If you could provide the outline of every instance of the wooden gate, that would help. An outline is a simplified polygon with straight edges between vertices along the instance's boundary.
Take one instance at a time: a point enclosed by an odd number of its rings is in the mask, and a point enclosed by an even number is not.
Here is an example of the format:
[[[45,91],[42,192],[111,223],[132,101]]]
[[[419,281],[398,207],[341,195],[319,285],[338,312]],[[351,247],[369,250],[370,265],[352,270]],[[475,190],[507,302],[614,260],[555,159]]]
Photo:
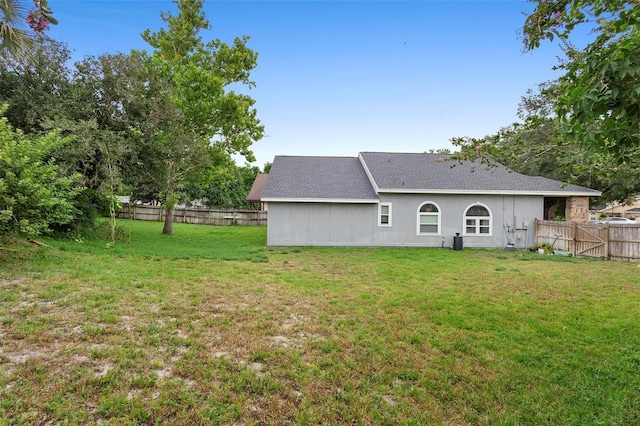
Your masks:
[[[609,231],[608,227],[599,226],[595,224],[579,223],[574,223],[575,228],[574,241],[572,253],[576,256],[582,256],[602,258],[607,258],[609,253],[608,240],[609,240],[608,235]]]
[[[640,223],[618,224],[603,224],[545,221],[535,219],[535,240],[536,244],[545,243],[553,243],[555,249],[563,249],[569,251],[575,256],[583,256],[601,258],[619,261],[640,261]]]

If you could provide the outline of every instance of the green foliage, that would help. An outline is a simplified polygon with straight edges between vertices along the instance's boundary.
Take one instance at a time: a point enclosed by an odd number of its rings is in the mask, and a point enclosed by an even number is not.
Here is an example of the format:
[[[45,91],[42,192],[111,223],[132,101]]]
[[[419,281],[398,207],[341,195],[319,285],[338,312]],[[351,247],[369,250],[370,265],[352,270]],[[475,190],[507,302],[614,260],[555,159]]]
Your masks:
[[[530,89],[519,104],[518,115],[521,120],[501,129],[495,134],[480,138],[457,137],[450,141],[460,149],[453,158],[473,160],[479,159],[490,167],[492,162],[499,162],[514,171],[528,175],[540,176],[588,187],[602,191],[603,196],[595,202],[624,201],[631,199],[640,191],[640,169],[631,162],[619,163],[609,154],[601,153],[585,156],[581,145],[567,141],[562,137],[554,110],[561,88],[557,82],[547,82],[539,85],[537,92]]]
[[[244,166],[240,167],[231,162],[226,169],[219,168],[206,175],[208,179],[203,179],[196,183],[192,183],[186,188],[185,192],[188,200],[201,199],[205,201],[206,205],[212,208],[248,208],[248,204],[246,198],[252,186],[256,176],[260,171],[258,167]],[[226,173],[219,173],[224,170]]]
[[[18,0],[0,0],[0,50],[4,50],[13,55],[20,55],[25,47],[27,47],[32,40],[32,35],[24,28],[24,24],[26,17],[26,9],[22,2]]]
[[[146,188],[144,192],[158,194],[167,211],[163,233],[172,234],[172,212],[175,205],[184,195],[186,186],[200,183],[207,169],[226,168],[232,154],[238,153],[253,161],[250,145],[263,137],[264,129],[258,120],[253,98],[230,89],[244,86],[251,89],[255,84],[248,78],[257,62],[257,53],[247,47],[248,37],[236,38],[231,46],[217,39],[207,43],[203,43],[200,32],[211,28],[202,10],[203,0],[174,1],[180,12],[175,16],[168,12],[160,14],[167,26],[154,33],[147,29],[142,36],[154,50],[150,55],[142,52],[150,82],[148,96],[163,101],[152,104],[155,118],[144,131],[140,151],[141,165],[147,177],[134,186]]]
[[[528,93],[520,110],[522,122],[503,128],[496,134],[481,139],[457,138],[452,142],[462,149],[457,158],[473,159],[479,157],[485,162],[497,161],[516,171],[527,174],[540,175],[601,190],[603,194],[602,201],[626,201],[640,190],[640,83],[640,3],[636,0],[532,0],[536,5],[535,9],[526,19],[523,30],[523,40],[526,51],[538,48],[543,40],[560,40],[567,57],[556,67],[565,72],[557,81],[541,85],[539,93]],[[584,27],[593,34],[590,41],[582,50],[571,44],[571,36],[578,27]]]
[[[51,153],[62,174],[80,173],[86,190],[76,196],[74,203],[79,211],[76,220],[59,228],[66,230],[70,228],[90,226],[120,185],[122,158],[131,152],[129,146],[135,144],[136,138],[131,134],[140,120],[142,106],[139,101],[140,88],[144,85],[141,62],[138,57],[119,54],[88,57],[76,63],[74,72],[69,69],[70,52],[64,43],[44,38],[30,46],[25,57],[4,56],[0,66],[0,102],[10,103],[6,115],[13,127],[21,129],[25,134],[41,135],[55,128],[74,136],[74,143],[61,145]]]
[[[69,68],[71,53],[65,44],[41,36],[24,47],[24,55],[14,56],[0,51],[0,104],[9,103],[6,116],[12,126],[28,135],[43,135],[56,128],[64,135],[73,135],[75,143],[58,145],[47,155],[55,160],[60,175],[80,174],[85,191],[77,193],[74,204],[78,211],[74,222],[52,225],[57,230],[89,226],[125,184],[135,200],[161,201],[169,211],[176,203],[186,201],[196,192],[219,206],[241,206],[252,181],[231,159],[231,154],[241,154],[252,160],[251,143],[261,138],[264,130],[256,116],[253,99],[234,90],[255,87],[248,74],[256,66],[257,54],[247,47],[248,37],[238,38],[230,46],[217,40],[207,43],[202,42],[199,32],[211,29],[201,10],[202,1],[178,2],[180,13],[175,17],[168,13],[162,14],[168,28],[154,33],[147,31],[143,36],[155,50],[151,53],[107,54],[82,59]],[[172,222],[167,214],[169,234]]]
[[[5,52],[0,53],[0,102],[10,104],[5,114],[7,118],[13,127],[21,130],[26,134],[40,134],[52,129],[51,122],[64,118],[77,118],[77,111],[87,103],[84,94],[75,96],[71,79],[71,71],[66,65],[71,59],[71,53],[65,44],[46,38],[41,38],[24,49],[25,55],[17,57],[9,55]]]
[[[601,154],[608,156],[617,164],[637,164],[640,158],[640,55],[640,2],[636,0],[578,0],[568,1],[536,0],[536,9],[526,20],[524,27],[524,43],[526,49],[536,49],[544,39],[552,40],[556,37],[564,43],[567,59],[557,67],[566,73],[560,77],[558,95],[555,104],[560,133],[565,141],[578,145],[589,156]],[[570,35],[579,26],[589,26],[592,30],[593,38],[584,49],[575,48],[570,42]]]
[[[82,190],[77,184],[79,175],[60,175],[58,167],[50,157],[51,153],[57,148],[70,141],[70,139],[61,137],[58,131],[34,138],[29,138],[20,131],[12,128],[5,117],[0,117],[0,233],[6,235],[17,235],[31,238],[51,232],[53,226],[67,224],[73,220],[75,211],[72,200]]]
[[[111,243],[120,242],[124,242],[131,243],[131,234],[130,230],[126,230],[122,225],[113,226],[110,220],[106,221],[104,220],[99,222],[94,226],[92,230],[92,234],[96,237],[100,239]]]

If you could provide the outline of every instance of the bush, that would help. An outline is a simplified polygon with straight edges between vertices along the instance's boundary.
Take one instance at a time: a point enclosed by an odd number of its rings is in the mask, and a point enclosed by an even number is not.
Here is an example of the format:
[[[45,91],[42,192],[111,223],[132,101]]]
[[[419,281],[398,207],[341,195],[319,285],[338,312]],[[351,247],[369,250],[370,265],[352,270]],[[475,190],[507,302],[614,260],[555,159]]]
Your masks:
[[[12,129],[5,117],[0,117],[0,234],[8,236],[17,236],[31,238],[52,232],[54,226],[60,226],[73,222],[76,211],[72,200],[82,189],[79,185],[80,175],[62,176],[58,167],[50,157],[52,151],[71,140],[63,137],[57,132],[52,132],[40,137],[32,138],[25,136],[21,131]],[[0,114],[2,114],[6,107],[1,107]]]

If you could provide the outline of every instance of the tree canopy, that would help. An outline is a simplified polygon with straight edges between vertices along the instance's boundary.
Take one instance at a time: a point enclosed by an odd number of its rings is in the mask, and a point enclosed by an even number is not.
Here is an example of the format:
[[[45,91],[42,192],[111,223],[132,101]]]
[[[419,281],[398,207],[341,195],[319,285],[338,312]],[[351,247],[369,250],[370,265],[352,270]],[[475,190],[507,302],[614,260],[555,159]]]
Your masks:
[[[536,175],[588,187],[602,191],[601,201],[627,201],[640,191],[640,169],[632,163],[617,163],[610,155],[601,153],[585,156],[581,146],[562,138],[558,131],[558,123],[554,114],[555,100],[558,95],[559,85],[555,82],[546,82],[540,84],[536,90],[530,90],[523,96],[518,109],[519,121],[502,128],[494,134],[480,138],[458,137],[450,141],[461,150],[454,155],[458,159],[479,159],[490,167],[493,162],[497,162],[517,172],[529,175]]]
[[[565,141],[579,145],[587,156],[599,154],[608,156],[618,164],[640,162],[640,28],[640,0],[533,0],[536,5],[535,10],[526,19],[523,30],[523,40],[526,51],[536,49],[543,40],[560,39],[567,56],[557,67],[565,72],[559,79],[555,109],[557,116],[559,133]],[[584,48],[577,48],[571,41],[571,37],[579,26],[591,30],[591,39]]]
[[[238,39],[230,46],[217,40],[205,44],[197,34],[208,24],[201,13],[195,13],[203,2],[181,2],[178,16],[162,15],[171,22],[169,31],[144,35],[159,48],[151,52],[136,52],[88,56],[69,67],[70,52],[66,45],[43,36],[26,45],[21,56],[0,50],[0,104],[6,104],[5,121],[19,136],[11,136],[26,148],[41,136],[65,142],[49,145],[43,156],[30,155],[31,162],[46,161],[47,167],[54,167],[57,178],[72,179],[74,191],[58,191],[57,199],[64,198],[70,207],[71,221],[57,221],[55,225],[30,227],[36,233],[92,224],[98,211],[105,213],[115,194],[132,195],[134,199],[162,202],[169,212],[177,202],[199,197],[212,207],[246,207],[245,197],[258,170],[248,166],[238,167],[230,155],[239,153],[252,161],[250,145],[262,136],[263,128],[256,116],[253,98],[229,89],[253,88],[248,72],[256,65],[257,54],[246,46],[247,38]],[[180,44],[178,35],[170,34],[175,19],[184,20],[179,26],[192,29],[185,43],[191,46],[179,54],[163,53],[159,46]],[[5,186],[3,196],[5,201],[18,194],[16,186]],[[8,159],[17,152],[15,146],[9,151],[8,145],[3,150]],[[10,210],[3,207],[5,224]]]
[[[479,158],[486,163],[497,161],[518,172],[544,176],[597,189],[603,192],[602,201],[627,201],[640,192],[640,31],[637,26],[640,19],[640,0],[530,0],[537,5],[523,25],[523,41],[525,50],[535,50],[544,41],[559,41],[566,55],[555,68],[565,72],[557,81],[543,83],[523,97],[518,112],[519,121],[500,129],[496,134],[477,139],[464,137],[452,139],[452,143],[462,149],[455,155],[459,159]],[[571,42],[579,28],[589,34],[583,48]]]
[[[167,12],[160,14],[168,27],[155,32],[145,31],[142,38],[153,48],[152,54],[142,53],[148,74],[152,79],[148,89],[154,91],[154,99],[163,98],[168,102],[156,103],[150,113],[162,118],[149,127],[141,140],[140,148],[148,154],[141,158],[153,158],[139,162],[146,172],[146,186],[155,187],[166,210],[164,233],[172,234],[173,209],[184,195],[186,185],[207,175],[219,173],[227,168],[232,154],[240,154],[250,161],[254,160],[250,145],[263,137],[264,129],[257,117],[253,98],[230,89],[241,87],[252,88],[255,84],[249,77],[257,62],[257,53],[247,47],[248,37],[237,38],[229,45],[217,39],[205,43],[200,33],[211,28],[202,10],[203,0],[174,1],[178,8],[177,16]]]

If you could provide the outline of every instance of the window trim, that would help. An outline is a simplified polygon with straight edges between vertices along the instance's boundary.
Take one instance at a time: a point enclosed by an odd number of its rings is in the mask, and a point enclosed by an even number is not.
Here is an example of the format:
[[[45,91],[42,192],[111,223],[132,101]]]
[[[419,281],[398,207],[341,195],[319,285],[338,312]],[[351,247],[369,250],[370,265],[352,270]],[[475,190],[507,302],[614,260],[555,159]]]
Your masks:
[[[417,211],[416,219],[417,223],[416,234],[419,236],[438,236],[442,235],[441,219],[442,211],[441,207],[436,202],[432,201],[424,201],[418,206]],[[431,216],[437,216],[437,232],[433,233],[426,233],[420,232],[420,219],[423,214]],[[427,204],[432,204],[438,209],[438,213],[423,213],[420,211],[422,207]]]
[[[464,211],[462,220],[463,224],[463,236],[486,237],[492,237],[493,231],[493,215],[491,209],[486,205],[480,202],[476,202],[469,205]],[[489,218],[489,233],[479,233],[481,232],[471,233],[467,233],[467,218],[476,220],[475,228],[478,232],[480,230],[479,220]],[[489,214],[489,216],[471,216],[467,217],[467,213],[473,206],[480,206],[485,208]]]
[[[381,227],[391,227],[392,225],[392,203],[390,202],[382,202],[378,204],[378,226]],[[388,207],[388,214],[387,212],[388,219],[388,223],[382,223],[382,209],[384,206]]]

